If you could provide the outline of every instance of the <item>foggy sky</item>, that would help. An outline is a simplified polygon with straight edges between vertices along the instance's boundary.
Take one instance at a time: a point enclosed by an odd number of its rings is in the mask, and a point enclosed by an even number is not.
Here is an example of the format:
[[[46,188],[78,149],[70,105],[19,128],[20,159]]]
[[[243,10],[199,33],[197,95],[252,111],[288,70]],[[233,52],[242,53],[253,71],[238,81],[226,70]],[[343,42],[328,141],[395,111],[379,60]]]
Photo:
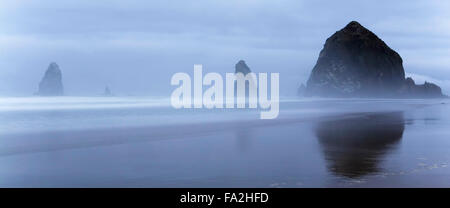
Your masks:
[[[245,60],[253,72],[280,72],[281,95],[294,95],[300,83],[305,82],[316,61],[326,39],[354,19],[375,33],[402,56],[406,73],[421,82],[429,80],[440,84],[446,94],[450,93],[450,9],[450,2],[432,1],[352,1],[246,0],[198,0],[194,1],[178,0],[145,1],[79,0],[52,1],[0,0],[0,95],[30,95],[37,90],[38,84],[50,62],[57,61],[62,71],[67,95],[95,95],[101,93],[107,84],[114,93],[121,95],[148,95],[169,96],[174,87],[170,85],[170,77],[177,72],[193,73],[193,64],[203,64],[204,72],[234,72],[234,65],[241,59]]]

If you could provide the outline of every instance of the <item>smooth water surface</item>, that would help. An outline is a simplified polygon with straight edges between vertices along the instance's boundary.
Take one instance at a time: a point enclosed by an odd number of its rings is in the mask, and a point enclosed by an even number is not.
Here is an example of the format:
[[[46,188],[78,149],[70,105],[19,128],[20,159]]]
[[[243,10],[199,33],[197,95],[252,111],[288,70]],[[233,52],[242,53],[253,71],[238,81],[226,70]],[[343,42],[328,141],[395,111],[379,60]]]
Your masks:
[[[197,109],[172,109],[168,99],[137,97],[83,97],[43,98],[33,97],[29,98],[0,98],[0,187],[7,187],[450,187],[450,106],[448,100],[381,100],[353,99],[349,100],[333,99],[285,99],[281,101],[279,118],[271,120],[260,120],[258,109],[224,109],[217,110]]]

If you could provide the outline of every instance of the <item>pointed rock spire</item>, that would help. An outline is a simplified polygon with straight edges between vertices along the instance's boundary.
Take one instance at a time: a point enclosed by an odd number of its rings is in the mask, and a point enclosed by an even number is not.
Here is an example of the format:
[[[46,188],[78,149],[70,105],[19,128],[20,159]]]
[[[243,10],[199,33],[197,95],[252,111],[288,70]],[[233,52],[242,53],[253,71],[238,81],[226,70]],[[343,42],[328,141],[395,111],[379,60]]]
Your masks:
[[[62,81],[62,73],[58,65],[54,62],[51,62],[49,66],[44,75],[44,76],[39,84],[39,87],[38,94],[42,96],[61,96],[65,93],[64,92]]]
[[[244,60],[240,60],[235,66],[235,73],[239,73],[240,72],[244,74],[245,75],[246,75],[251,72],[250,68],[247,65]]]

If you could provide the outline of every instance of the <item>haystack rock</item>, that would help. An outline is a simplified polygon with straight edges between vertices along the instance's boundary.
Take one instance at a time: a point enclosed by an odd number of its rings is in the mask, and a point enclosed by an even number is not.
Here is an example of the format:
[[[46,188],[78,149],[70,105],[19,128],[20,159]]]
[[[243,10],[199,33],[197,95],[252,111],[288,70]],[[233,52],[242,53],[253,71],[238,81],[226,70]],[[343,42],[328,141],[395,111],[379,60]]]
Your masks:
[[[61,96],[65,93],[64,92],[62,81],[62,75],[61,71],[56,63],[52,62],[49,66],[44,76],[39,84],[39,88],[38,95],[45,96]]]
[[[405,79],[405,73],[400,55],[389,47],[386,43],[356,21],[352,21],[345,27],[328,38],[323,48],[307,82],[305,93],[306,96],[341,97],[443,97],[440,89],[437,85],[427,82],[423,85],[417,85],[409,79]]]

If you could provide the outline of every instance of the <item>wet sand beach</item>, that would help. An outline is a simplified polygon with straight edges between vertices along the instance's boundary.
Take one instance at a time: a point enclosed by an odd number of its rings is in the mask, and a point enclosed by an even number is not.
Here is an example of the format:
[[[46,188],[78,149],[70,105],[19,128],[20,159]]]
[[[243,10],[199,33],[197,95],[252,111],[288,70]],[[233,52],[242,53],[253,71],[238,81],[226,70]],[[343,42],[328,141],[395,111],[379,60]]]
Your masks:
[[[279,118],[272,120],[259,120],[257,111],[178,111],[163,106],[145,105],[146,101],[138,102],[125,99],[117,108],[117,100],[101,100],[100,107],[93,108],[95,102],[89,99],[89,103],[77,108],[71,105],[58,110],[35,108],[20,108],[17,104],[20,100],[12,104],[0,106],[0,139],[0,187],[7,187],[450,187],[450,132],[448,128],[450,121],[450,106],[443,100],[286,100],[281,103]],[[162,118],[174,118],[170,121],[158,122]],[[45,102],[42,106],[51,105]]]

